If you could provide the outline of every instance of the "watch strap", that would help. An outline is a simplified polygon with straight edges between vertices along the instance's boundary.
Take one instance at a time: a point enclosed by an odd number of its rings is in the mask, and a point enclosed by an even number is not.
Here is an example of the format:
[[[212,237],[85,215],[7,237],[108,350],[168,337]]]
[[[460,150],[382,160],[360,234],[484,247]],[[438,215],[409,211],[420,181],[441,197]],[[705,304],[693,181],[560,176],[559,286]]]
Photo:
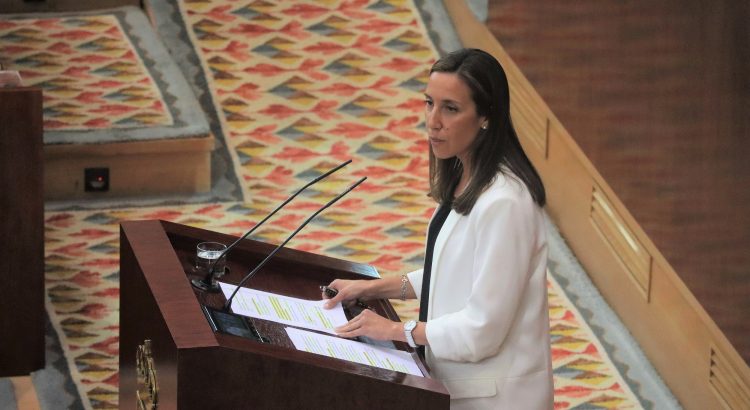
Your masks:
[[[413,334],[413,330],[416,328],[417,322],[413,320],[409,321],[404,324],[404,331],[406,340],[409,346],[413,348],[417,348],[417,345],[414,339]]]

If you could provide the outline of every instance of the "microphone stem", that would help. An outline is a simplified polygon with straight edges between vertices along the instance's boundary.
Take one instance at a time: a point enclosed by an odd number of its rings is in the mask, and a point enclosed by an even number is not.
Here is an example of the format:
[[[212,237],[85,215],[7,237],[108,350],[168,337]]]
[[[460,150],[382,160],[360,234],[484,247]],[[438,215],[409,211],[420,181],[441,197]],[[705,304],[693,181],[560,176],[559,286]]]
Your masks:
[[[352,162],[352,160],[350,159],[345,162],[328,171],[312,180],[294,193],[278,206],[251,229],[231,244],[209,265],[207,274],[202,281],[207,285],[210,285],[213,279],[215,266],[227,253],[264,223],[282,208],[307,188],[332,174]]]
[[[248,274],[238,283],[235,289],[226,302],[224,306],[224,311],[229,312],[233,298],[239,290],[241,286],[254,276],[264,265],[300,231],[319,214],[326,209],[331,206],[367,179],[367,177],[363,177],[325,205],[308,218],[291,234],[279,245]]]

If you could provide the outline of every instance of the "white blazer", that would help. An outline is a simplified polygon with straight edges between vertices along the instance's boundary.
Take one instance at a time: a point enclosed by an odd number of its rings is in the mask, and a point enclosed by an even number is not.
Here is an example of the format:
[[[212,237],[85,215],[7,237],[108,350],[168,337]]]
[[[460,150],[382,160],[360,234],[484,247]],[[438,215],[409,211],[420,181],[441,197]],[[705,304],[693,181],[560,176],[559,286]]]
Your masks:
[[[479,198],[468,216],[451,211],[441,229],[435,244],[432,262],[426,335],[429,344],[426,349],[426,360],[432,375],[443,383],[451,394],[451,409],[504,409],[547,410],[553,408],[553,389],[546,279],[547,253],[546,234],[542,211],[534,202],[525,185],[514,177],[498,174],[495,180]],[[407,274],[418,298],[422,285],[422,269]]]

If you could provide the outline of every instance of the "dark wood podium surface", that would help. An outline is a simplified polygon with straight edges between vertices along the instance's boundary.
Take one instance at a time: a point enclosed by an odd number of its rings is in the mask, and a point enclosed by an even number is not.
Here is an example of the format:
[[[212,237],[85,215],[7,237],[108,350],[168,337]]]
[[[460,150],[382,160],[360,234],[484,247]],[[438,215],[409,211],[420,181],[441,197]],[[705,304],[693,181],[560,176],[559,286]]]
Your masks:
[[[199,242],[212,241],[230,244],[236,237],[162,221],[134,221],[121,224],[120,408],[136,408],[136,390],[143,391],[136,377],[136,351],[146,338],[150,340],[159,394],[159,408],[415,408],[449,408],[449,396],[442,384],[432,378],[414,376],[296,350],[286,334],[285,325],[257,319],[250,319],[258,330],[270,342],[266,343],[212,331],[201,309],[201,303],[219,309],[225,301],[222,293],[205,293],[194,289],[188,280],[202,277],[194,271],[195,248]],[[378,276],[373,267],[290,249],[283,249],[244,286],[294,297],[313,300],[320,299],[319,285],[327,284],[335,278],[374,279]],[[276,246],[246,239],[228,254],[227,264],[229,271],[221,281],[236,284]],[[367,301],[377,312],[394,320],[399,318],[387,300]],[[412,352],[424,374],[428,374],[422,361]],[[394,343],[397,349],[411,351],[404,343]]]

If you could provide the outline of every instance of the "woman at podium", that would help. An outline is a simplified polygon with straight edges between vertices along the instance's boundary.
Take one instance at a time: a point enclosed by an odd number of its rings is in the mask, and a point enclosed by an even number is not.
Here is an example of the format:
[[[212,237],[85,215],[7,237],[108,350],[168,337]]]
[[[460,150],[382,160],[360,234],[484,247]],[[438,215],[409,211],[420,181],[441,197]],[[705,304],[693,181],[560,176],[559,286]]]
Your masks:
[[[334,280],[329,286],[339,292],[328,303],[379,298],[418,298],[420,303],[419,321],[394,322],[367,309],[336,331],[343,337],[367,336],[375,339],[404,341],[417,348],[431,369],[432,375],[445,385],[451,396],[451,409],[553,409],[553,392],[546,280],[547,246],[542,208],[545,203],[545,192],[540,177],[523,151],[511,120],[508,82],[504,70],[496,59],[486,52],[475,49],[463,49],[447,55],[433,64],[425,92],[425,121],[429,142],[429,196],[439,204],[430,222],[427,236],[424,268],[398,277],[369,281]]]

